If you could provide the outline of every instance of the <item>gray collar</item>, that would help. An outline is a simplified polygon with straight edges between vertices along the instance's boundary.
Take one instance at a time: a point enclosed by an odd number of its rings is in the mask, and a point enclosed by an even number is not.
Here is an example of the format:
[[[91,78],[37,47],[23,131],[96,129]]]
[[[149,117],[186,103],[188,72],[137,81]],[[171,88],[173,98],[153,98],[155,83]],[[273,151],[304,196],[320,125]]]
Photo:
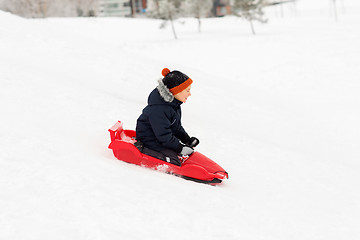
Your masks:
[[[163,98],[165,102],[172,102],[174,100],[174,96],[170,91],[167,86],[163,83],[162,79],[159,79],[158,82],[159,83],[157,87],[159,93],[162,98]]]

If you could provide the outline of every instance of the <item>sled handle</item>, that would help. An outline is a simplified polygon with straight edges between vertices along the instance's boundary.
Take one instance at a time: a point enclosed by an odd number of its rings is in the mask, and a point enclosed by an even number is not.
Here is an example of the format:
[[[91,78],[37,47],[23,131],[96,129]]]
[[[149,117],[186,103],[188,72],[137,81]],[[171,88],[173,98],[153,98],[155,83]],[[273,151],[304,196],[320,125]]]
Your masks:
[[[111,141],[114,141],[116,137],[116,133],[121,133],[123,130],[123,125],[121,121],[119,121],[115,124],[109,129]]]

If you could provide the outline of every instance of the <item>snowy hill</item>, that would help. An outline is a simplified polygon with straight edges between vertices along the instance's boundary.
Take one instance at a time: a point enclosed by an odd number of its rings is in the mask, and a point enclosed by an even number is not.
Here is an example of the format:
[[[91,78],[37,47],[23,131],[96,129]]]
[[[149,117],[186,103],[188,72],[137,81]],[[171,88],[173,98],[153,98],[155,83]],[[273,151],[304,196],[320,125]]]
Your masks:
[[[184,19],[184,24],[176,23],[179,40],[174,40],[170,29],[160,30],[158,20],[109,18],[83,19],[23,19],[1,11],[0,56],[0,108],[1,112],[0,141],[0,239],[22,240],[69,239],[197,239],[296,240],[339,239],[354,240],[360,238],[358,226],[360,194],[358,189],[360,163],[360,113],[358,109],[360,102],[360,57],[360,4],[355,1],[343,1],[337,22],[329,16],[328,1],[321,1],[315,6],[304,0],[298,3],[295,11],[292,7],[283,9],[284,17],[279,16],[279,9],[269,9],[270,21],[267,25],[255,25],[257,36],[251,35],[248,23],[233,17],[203,20],[203,33],[198,33],[196,20]],[[123,120],[126,128],[133,129],[150,92],[155,87],[163,67],[181,70],[194,80],[191,97],[183,107],[183,124],[190,135],[198,137],[202,143],[196,149],[217,162],[229,172],[230,179],[217,187],[187,181],[173,176],[117,161],[107,147],[110,141],[107,130],[118,120]]]

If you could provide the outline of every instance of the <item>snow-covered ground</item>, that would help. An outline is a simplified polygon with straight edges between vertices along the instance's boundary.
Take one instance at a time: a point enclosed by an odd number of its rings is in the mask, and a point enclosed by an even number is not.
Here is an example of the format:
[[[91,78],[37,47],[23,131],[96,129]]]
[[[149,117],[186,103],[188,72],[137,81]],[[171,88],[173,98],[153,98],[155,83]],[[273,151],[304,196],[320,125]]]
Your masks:
[[[252,36],[248,22],[232,17],[203,20],[203,32],[198,34],[196,20],[184,19],[184,24],[176,23],[179,40],[174,40],[170,28],[160,30],[158,20],[109,18],[84,19],[23,19],[0,11],[0,51],[0,240],[79,239],[85,240],[140,239],[167,239],[326,240],[337,239],[356,240],[360,238],[359,222],[360,118],[360,3],[356,0],[339,1],[338,22],[334,21],[328,0],[319,0],[314,7],[311,0],[303,0],[282,9],[268,9],[269,23],[265,25],[255,24],[256,36]],[[126,128],[133,129],[150,92],[155,87],[163,67],[181,70],[193,79],[192,96],[183,107],[183,125],[190,134],[199,138],[201,142],[197,149],[217,162],[229,172],[230,179],[217,187],[187,181],[173,176],[117,161],[107,148],[110,139],[107,130],[118,120],[122,120]]]

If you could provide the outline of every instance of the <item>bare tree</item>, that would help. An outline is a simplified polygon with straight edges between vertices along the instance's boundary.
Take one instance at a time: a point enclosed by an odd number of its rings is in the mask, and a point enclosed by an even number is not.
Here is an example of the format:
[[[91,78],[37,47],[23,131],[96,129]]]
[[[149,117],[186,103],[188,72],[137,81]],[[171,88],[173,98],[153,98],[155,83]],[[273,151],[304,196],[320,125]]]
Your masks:
[[[263,0],[234,0],[232,8],[233,8],[233,14],[236,16],[241,17],[249,21],[251,28],[253,34],[255,34],[255,31],[253,23],[254,20],[258,21],[262,23],[266,23],[268,21],[267,20],[264,16],[263,7],[264,5]]]
[[[213,6],[213,0],[186,0],[184,7],[184,11],[191,16],[196,18],[197,20],[198,18],[198,31],[201,32],[201,18],[209,16],[211,9]]]
[[[336,22],[338,20],[337,5],[337,1],[335,0],[330,0],[329,5],[330,3],[330,9],[332,9],[334,16]]]
[[[156,9],[150,14],[152,17],[159,18],[164,20],[160,27],[160,28],[164,28],[170,22],[173,34],[175,39],[177,39],[177,36],[174,24],[174,20],[181,16],[181,8],[182,2],[185,0],[154,0],[155,6]]]

